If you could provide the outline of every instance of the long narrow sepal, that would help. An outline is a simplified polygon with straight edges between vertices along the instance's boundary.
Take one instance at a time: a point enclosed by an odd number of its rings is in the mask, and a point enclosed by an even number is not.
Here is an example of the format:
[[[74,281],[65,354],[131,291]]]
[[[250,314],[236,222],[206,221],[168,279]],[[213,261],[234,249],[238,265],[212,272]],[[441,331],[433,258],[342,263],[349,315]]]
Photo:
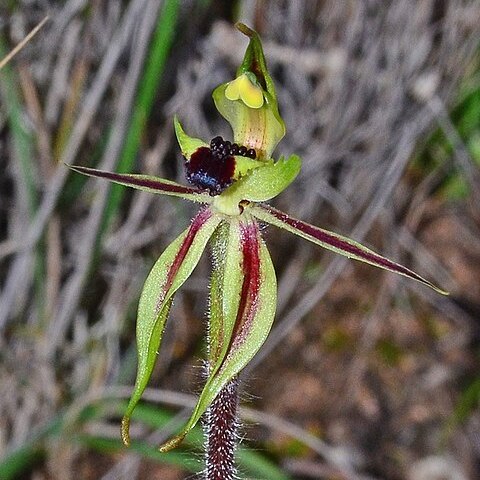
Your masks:
[[[219,256],[224,256],[226,260],[220,265],[229,275],[220,274],[215,281],[219,283],[214,288],[222,288],[223,299],[216,295],[215,305],[210,306],[216,310],[215,324],[210,333],[212,337],[209,355],[211,364],[208,379],[192,415],[187,424],[181,433],[160,447],[160,451],[167,451],[177,446],[196,423],[222,390],[248,363],[263,344],[272,326],[276,307],[276,281],[275,272],[268,251],[261,238],[257,222],[251,216],[245,215],[241,219],[231,220],[228,239],[224,244],[229,251],[237,249],[233,262],[223,251],[215,252]],[[230,278],[233,278],[233,285],[228,285]]]
[[[110,172],[81,166],[67,165],[68,167],[77,172],[88,176],[102,178],[124,186],[130,187],[151,193],[169,195],[200,203],[211,203],[211,197],[203,190],[196,188],[184,186],[172,181],[153,176],[138,174],[126,174],[114,172]]]
[[[267,205],[257,205],[249,208],[249,212],[257,218],[262,221],[284,229],[314,243],[334,252],[350,258],[364,262],[372,265],[407,277],[420,282],[438,292],[444,295],[448,295],[448,293],[416,273],[406,267],[384,257],[355,241],[348,238],[320,228],[302,221],[291,217],[285,213]]]
[[[146,280],[139,303],[137,325],[137,341],[138,361],[137,376],[133,393],[122,421],[122,440],[127,447],[130,443],[129,434],[130,418],[134,409],[141,397],[153,370],[174,294],[188,278],[197,264],[204,250],[207,243],[222,219],[206,208],[196,215],[191,224],[164,252],[156,262]]]

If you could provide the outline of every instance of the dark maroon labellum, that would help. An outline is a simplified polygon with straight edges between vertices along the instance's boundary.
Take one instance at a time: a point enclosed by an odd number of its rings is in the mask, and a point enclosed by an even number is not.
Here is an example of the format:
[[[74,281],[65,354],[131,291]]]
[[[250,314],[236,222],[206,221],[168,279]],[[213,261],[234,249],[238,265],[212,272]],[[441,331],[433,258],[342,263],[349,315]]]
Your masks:
[[[233,183],[233,177],[235,170],[235,155],[256,159],[256,151],[228,141],[224,141],[222,137],[218,136],[210,141],[210,148],[206,147],[200,147],[193,153],[189,161],[186,162],[186,176],[188,181],[196,187],[209,190],[210,195],[214,196],[219,194]]]
[[[209,190],[210,195],[214,196],[219,194],[233,182],[233,177],[235,169],[235,160],[233,156],[220,157],[214,154],[210,148],[206,147],[199,147],[192,155],[189,161],[186,162],[186,173],[187,179],[191,184],[200,188]]]

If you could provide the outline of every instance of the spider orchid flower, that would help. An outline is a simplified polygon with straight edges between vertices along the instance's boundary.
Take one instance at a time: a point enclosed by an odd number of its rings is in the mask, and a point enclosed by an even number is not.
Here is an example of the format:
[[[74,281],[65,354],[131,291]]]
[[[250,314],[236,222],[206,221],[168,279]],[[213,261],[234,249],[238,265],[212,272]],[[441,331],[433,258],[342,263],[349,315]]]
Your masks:
[[[300,171],[301,161],[297,155],[275,160],[270,155],[285,133],[285,125],[279,114],[274,84],[267,70],[258,34],[241,23],[236,27],[250,38],[243,62],[237,72],[235,79],[216,88],[213,97],[217,110],[230,124],[233,131],[233,143],[216,136],[210,143],[186,135],[177,117],[174,121],[176,134],[185,161],[186,177],[191,186],[186,186],[164,179],[145,175],[108,172],[79,166],[70,166],[77,172],[152,193],[175,196],[204,205],[184,232],[170,244],[154,265],[146,280],[139,303],[137,327],[138,370],[134,390],[122,422],[122,440],[128,446],[130,442],[129,431],[130,418],[151,376],[174,295],[192,273],[208,243],[212,251],[212,274],[210,288],[208,336],[208,377],[191,417],[180,433],[159,448],[164,452],[176,446],[196,424],[221,391],[248,364],[267,338],[275,316],[277,289],[274,267],[260,231],[259,222],[281,228],[334,252],[416,280],[441,293],[446,293],[413,271],[347,238],[296,219],[264,203],[281,193],[295,178]]]

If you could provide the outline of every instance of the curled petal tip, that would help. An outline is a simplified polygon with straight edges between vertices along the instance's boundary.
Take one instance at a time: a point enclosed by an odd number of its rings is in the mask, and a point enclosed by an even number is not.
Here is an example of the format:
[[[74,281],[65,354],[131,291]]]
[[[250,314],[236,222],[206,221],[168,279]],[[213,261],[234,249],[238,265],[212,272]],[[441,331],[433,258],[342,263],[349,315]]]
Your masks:
[[[163,444],[159,446],[159,451],[163,453],[165,453],[175,448],[183,441],[185,437],[187,432],[184,432],[169,440]]]
[[[430,286],[438,293],[439,293],[445,296],[449,296],[450,294],[450,292],[446,290],[444,290],[438,287],[433,284],[432,284],[428,286]]]
[[[122,441],[125,447],[129,447],[130,445],[130,439],[129,430],[130,422],[130,418],[126,416],[125,415],[122,419],[121,426],[121,435]]]
[[[242,22],[236,22],[235,25],[236,28],[241,32],[247,36],[251,38],[252,37],[257,33]]]

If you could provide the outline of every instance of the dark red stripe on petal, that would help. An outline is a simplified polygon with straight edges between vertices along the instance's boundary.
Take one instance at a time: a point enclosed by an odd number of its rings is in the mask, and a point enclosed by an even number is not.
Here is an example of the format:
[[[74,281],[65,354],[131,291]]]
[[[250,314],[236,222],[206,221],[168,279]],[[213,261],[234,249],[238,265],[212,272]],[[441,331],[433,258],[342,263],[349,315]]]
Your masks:
[[[236,320],[226,358],[242,344],[250,329],[257,310],[261,276],[260,261],[260,246],[258,226],[256,222],[248,222],[250,223],[240,225],[240,239],[242,251],[242,267],[244,278],[241,291],[241,295]]]
[[[76,171],[87,175],[110,180],[115,182],[119,182],[134,186],[147,188],[161,192],[185,194],[204,194],[206,191],[196,188],[188,187],[176,184],[167,183],[160,180],[149,179],[142,176],[138,176],[130,174],[124,174],[93,169],[77,166],[72,166],[71,168]]]
[[[160,295],[156,305],[156,311],[159,313],[166,295],[172,285],[176,275],[199,231],[204,224],[212,215],[211,210],[206,207],[195,216],[187,233],[170,267],[168,271],[161,295]]]
[[[411,270],[384,257],[372,251],[366,251],[361,248],[342,239],[324,230],[302,221],[291,217],[285,213],[270,206],[263,205],[260,207],[268,212],[284,223],[314,238],[348,254],[354,255],[364,260],[385,268],[412,278],[424,283],[431,284],[422,277]]]

